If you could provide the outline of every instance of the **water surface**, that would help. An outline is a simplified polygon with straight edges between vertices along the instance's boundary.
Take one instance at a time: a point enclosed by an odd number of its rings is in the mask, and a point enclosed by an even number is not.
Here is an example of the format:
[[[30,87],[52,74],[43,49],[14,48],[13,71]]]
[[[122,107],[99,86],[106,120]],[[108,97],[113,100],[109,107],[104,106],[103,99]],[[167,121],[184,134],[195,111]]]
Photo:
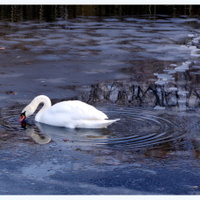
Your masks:
[[[1,120],[0,124],[1,154],[1,194],[199,194],[200,181],[199,166],[199,151],[200,147],[199,138],[200,125],[199,108],[199,23],[199,18],[160,16],[154,18],[129,16],[111,17],[102,17],[78,17],[70,19],[58,18],[54,21],[49,22],[34,20],[13,22],[6,20],[0,20],[1,29],[0,46],[1,55],[0,80]],[[46,94],[51,98],[53,103],[69,99],[78,99],[90,103],[104,112],[111,118],[121,119],[106,129],[95,130],[58,128],[34,122],[34,116],[30,117],[26,127],[21,127],[19,116],[23,107],[39,94]],[[12,187],[11,183],[19,183]],[[45,190],[41,190],[41,184]]]

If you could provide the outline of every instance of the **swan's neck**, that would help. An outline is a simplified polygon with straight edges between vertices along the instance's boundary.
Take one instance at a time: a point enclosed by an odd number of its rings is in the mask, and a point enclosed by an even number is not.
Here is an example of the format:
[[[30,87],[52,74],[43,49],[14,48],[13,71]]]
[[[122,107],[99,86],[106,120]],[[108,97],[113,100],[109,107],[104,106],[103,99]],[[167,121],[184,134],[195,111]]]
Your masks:
[[[43,104],[42,108],[39,110],[35,118],[36,121],[40,121],[39,120],[44,112],[49,108],[51,107],[51,102],[49,98],[43,95],[41,95],[39,96],[32,100],[34,101],[31,102],[32,106],[35,108],[35,111],[39,105],[42,104]]]

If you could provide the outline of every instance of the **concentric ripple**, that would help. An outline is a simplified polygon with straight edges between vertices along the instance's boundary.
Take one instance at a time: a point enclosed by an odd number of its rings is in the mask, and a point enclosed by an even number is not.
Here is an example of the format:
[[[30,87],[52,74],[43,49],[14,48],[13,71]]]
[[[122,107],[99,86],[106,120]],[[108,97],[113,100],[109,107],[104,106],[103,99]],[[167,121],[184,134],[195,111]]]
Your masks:
[[[97,141],[98,144],[102,144],[114,147],[120,147],[118,146],[129,148],[138,148],[142,147],[159,145],[168,142],[173,141],[183,136],[184,132],[179,124],[177,124],[171,115],[164,114],[164,113],[160,114],[160,112],[155,110],[149,111],[144,109],[129,107],[113,107],[106,113],[112,118],[119,117],[122,119],[118,123],[114,124],[109,128],[112,134],[109,138]]]
[[[43,140],[39,141],[42,136],[40,135],[46,135],[45,138],[48,138],[48,142],[50,141],[50,137],[54,141],[59,144],[67,144],[66,141],[73,142],[74,145],[83,145],[87,146],[94,145],[106,147],[117,148],[121,148],[126,147],[126,149],[132,148],[136,149],[146,147],[155,147],[164,143],[177,140],[183,136],[185,132],[181,127],[180,123],[176,122],[176,116],[162,111],[151,110],[141,109],[143,108],[128,107],[112,105],[113,106],[101,107],[99,109],[106,113],[110,119],[120,118],[120,121],[114,123],[106,129],[70,129],[54,127],[42,124],[34,124],[34,115],[31,119],[33,124],[28,126],[25,132],[21,127],[19,121],[19,115],[21,111],[21,107],[16,108],[4,109],[1,110],[1,119],[0,130],[2,133],[2,130],[9,132],[24,132],[28,138],[31,136],[34,141],[40,144],[45,141]]]

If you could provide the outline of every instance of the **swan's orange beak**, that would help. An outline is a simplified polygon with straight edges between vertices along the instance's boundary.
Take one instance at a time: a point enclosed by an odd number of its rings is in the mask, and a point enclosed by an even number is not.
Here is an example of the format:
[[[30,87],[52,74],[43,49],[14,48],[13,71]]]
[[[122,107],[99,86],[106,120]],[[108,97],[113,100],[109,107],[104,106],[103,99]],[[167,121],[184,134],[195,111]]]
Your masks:
[[[20,122],[23,122],[25,119],[26,118],[25,113],[21,113],[20,118]]]

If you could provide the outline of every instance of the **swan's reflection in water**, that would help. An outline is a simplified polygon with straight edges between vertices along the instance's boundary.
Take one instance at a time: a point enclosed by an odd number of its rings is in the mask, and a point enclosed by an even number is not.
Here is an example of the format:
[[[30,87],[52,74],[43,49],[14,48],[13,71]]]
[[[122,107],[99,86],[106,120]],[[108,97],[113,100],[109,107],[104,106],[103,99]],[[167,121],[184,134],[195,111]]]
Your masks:
[[[104,129],[71,129],[62,127],[58,127],[47,125],[42,123],[36,122],[35,124],[36,126],[27,123],[23,123],[22,126],[25,130],[25,133],[35,142],[42,145],[42,144],[46,144],[52,141],[61,144],[68,142],[72,143],[73,142],[79,143],[87,145],[90,143],[91,144],[95,144],[99,139],[103,139],[108,138],[109,134],[108,130]]]
[[[26,124],[25,126],[24,123],[22,127],[26,130],[25,131],[26,135],[30,137],[35,142],[42,145],[45,144],[49,143],[51,140],[51,136],[50,136],[46,134],[39,134],[32,125]]]

